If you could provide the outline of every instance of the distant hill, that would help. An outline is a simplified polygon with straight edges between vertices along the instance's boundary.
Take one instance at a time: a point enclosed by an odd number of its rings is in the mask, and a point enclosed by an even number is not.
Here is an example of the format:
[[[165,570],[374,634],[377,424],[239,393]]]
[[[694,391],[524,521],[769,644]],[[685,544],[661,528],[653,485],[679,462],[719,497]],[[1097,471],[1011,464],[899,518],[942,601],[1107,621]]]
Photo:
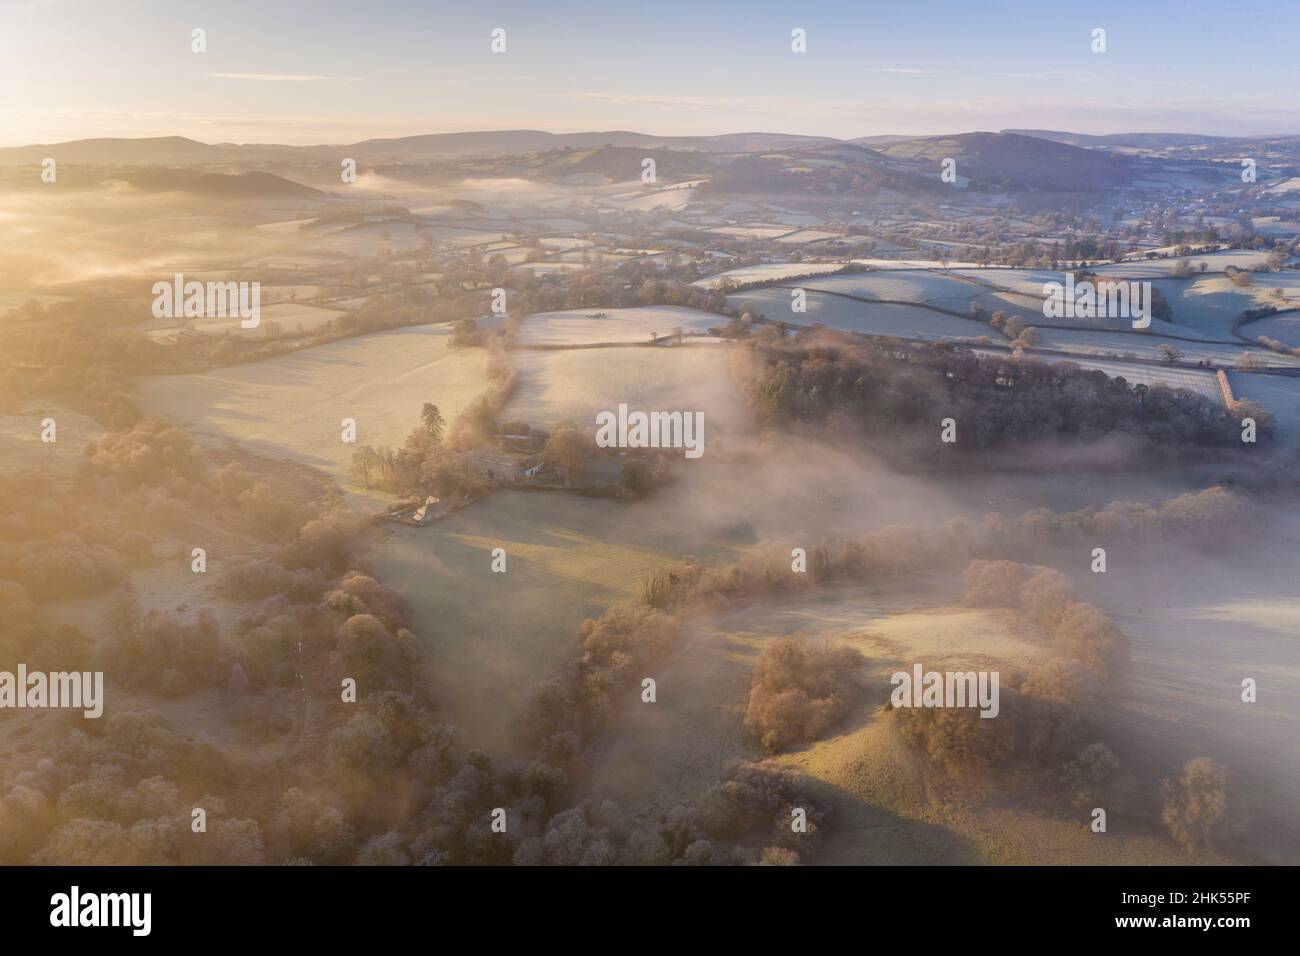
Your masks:
[[[1300,157],[1300,136],[1237,138],[1188,134],[1136,133],[1100,136],[1037,129],[927,136],[877,135],[850,140],[766,132],[735,133],[709,136],[659,136],[627,130],[555,133],[538,130],[504,130],[445,133],[366,140],[350,144],[295,146],[268,144],[207,144],[183,137],[87,140],[0,149],[0,167],[34,166],[50,156],[71,167],[106,168],[129,167],[207,168],[216,173],[258,167],[293,175],[293,168],[337,164],[343,156],[402,175],[396,168],[404,165],[450,163],[466,159],[516,158],[544,174],[564,175],[564,166],[571,161],[574,173],[596,173],[626,179],[626,158],[603,150],[641,150],[665,160],[661,151],[675,152],[677,173],[690,176],[694,162],[682,162],[682,152],[695,153],[701,160],[761,154],[798,154],[793,160],[816,161],[820,172],[829,163],[847,168],[869,166],[925,178],[947,156],[959,160],[959,175],[988,187],[1013,189],[1091,190],[1126,186],[1152,176],[1151,162],[1172,158],[1204,162],[1229,160],[1248,145],[1280,167]],[[588,155],[565,159],[563,151],[587,151]],[[264,188],[247,182],[240,189]]]
[[[389,139],[375,139],[333,149],[361,159],[428,159],[519,154],[568,148],[587,149],[606,146],[628,148],[695,150],[706,152],[749,152],[839,142],[831,138],[767,133],[746,133],[703,136],[666,137],[627,131],[592,132],[561,134],[532,130],[515,130],[436,134]]]
[[[605,146],[630,148],[692,150],[715,153],[739,153],[841,142],[832,138],[756,132],[705,136],[659,136],[627,131],[593,132],[558,134],[531,129],[434,134],[367,140],[348,145],[289,146],[272,144],[205,144],[182,137],[131,139],[95,139],[0,149],[0,166],[36,165],[49,156],[62,163],[101,167],[154,165],[183,166],[276,162],[335,162],[343,156],[367,162],[412,161],[515,155],[569,148],[587,149]]]
[[[1001,132],[1005,134],[1025,136],[1083,147],[1123,147],[1143,149],[1183,148],[1202,144],[1230,142],[1240,138],[1194,134],[1162,133],[1134,133],[1099,135],[1083,134],[1060,131],[1029,129],[1008,129]]]
[[[851,141],[854,143],[872,146],[885,145],[898,142],[916,139],[917,137],[908,135],[890,134],[877,135],[857,138]]]
[[[653,157],[656,164],[656,176],[660,182],[672,182],[709,175],[713,168],[709,154],[700,151],[672,150],[642,145],[637,147],[606,146],[590,148],[566,148],[537,153],[519,163],[527,176],[559,181],[574,176],[597,176],[611,183],[635,180],[642,174],[642,160]]]
[[[39,165],[45,158],[54,158],[58,163],[92,166],[183,165],[223,163],[231,161],[229,153],[222,147],[213,146],[183,137],[158,137],[135,139],[104,138],[79,140],[56,144],[48,144],[0,149],[0,166]]]
[[[201,173],[184,169],[143,168],[127,170],[116,177],[125,181],[135,188],[146,192],[180,192],[215,197],[246,198],[273,197],[325,197],[325,192],[270,173],[262,172],[248,172],[231,175],[212,173]]]
[[[1213,175],[1212,167],[1218,166],[1221,173],[1224,163],[1236,165],[1242,157],[1253,156],[1279,176],[1288,178],[1300,164],[1300,135],[1282,134],[1242,137],[1232,137],[1179,133],[1133,133],[1102,135],[1091,135],[1049,130],[1006,130],[1008,134],[1024,135],[1044,140],[1103,152],[1107,151],[1157,161],[1176,160],[1183,163],[1200,164],[1204,169],[1197,175]]]
[[[1135,179],[1133,162],[1124,157],[1030,136],[1008,133],[976,132],[949,136],[927,137],[875,144],[876,151],[894,159],[932,164],[937,170],[944,157],[957,159],[957,173],[983,185],[1078,190],[1125,186]]]

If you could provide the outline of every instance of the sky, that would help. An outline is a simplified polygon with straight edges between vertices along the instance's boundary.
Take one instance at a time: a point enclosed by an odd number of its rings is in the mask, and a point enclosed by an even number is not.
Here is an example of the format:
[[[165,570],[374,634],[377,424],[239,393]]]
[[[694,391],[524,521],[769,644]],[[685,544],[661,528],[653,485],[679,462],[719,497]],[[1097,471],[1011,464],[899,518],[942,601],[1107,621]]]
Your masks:
[[[352,142],[373,137],[485,129],[634,130],[665,136],[765,131],[842,137],[1043,128],[1099,133],[1150,131],[1237,135],[1300,133],[1300,2],[1169,0],[997,2],[843,2],[530,0],[525,2],[402,0],[0,0],[0,146],[96,137],[181,135],[207,142],[315,144]],[[491,52],[491,32],[505,30],[505,53]],[[794,29],[806,31],[806,52],[791,50]],[[191,50],[195,28],[206,32],[206,52]],[[1105,30],[1106,52],[1092,52],[1096,28]]]

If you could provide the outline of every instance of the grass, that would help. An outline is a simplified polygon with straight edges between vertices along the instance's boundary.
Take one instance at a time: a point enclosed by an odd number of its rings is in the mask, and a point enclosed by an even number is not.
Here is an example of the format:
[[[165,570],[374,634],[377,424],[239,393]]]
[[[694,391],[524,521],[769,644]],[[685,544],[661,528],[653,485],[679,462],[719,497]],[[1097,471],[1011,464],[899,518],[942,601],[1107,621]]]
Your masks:
[[[630,409],[648,411],[703,411],[706,441],[722,433],[733,433],[748,427],[749,415],[727,369],[728,351],[724,346],[702,346],[516,351],[513,356],[520,380],[503,416],[549,427],[561,421],[573,421],[584,427],[594,427],[596,413],[616,410],[620,403],[627,403]]]
[[[524,714],[534,688],[577,654],[579,624],[614,604],[634,599],[645,576],[653,569],[691,552],[710,560],[734,554],[734,543],[663,498],[632,506],[554,493],[502,492],[427,529],[390,528],[377,540],[366,559],[384,581],[408,596],[421,637],[427,642],[438,678],[437,693],[457,722],[466,726],[475,745],[510,748],[513,723]],[[493,548],[506,549],[506,573],[489,573]]]
[[[648,342],[652,335],[668,337],[679,327],[688,332],[705,332],[708,328],[726,326],[725,317],[691,308],[665,306],[618,309],[578,309],[534,314],[527,317],[521,328],[519,343],[523,345],[539,345],[617,343],[638,344]],[[605,318],[591,318],[602,311]]]
[[[486,389],[486,353],[481,349],[455,350],[448,348],[448,327],[430,324],[350,338],[261,361],[189,375],[150,376],[139,380],[140,404],[149,414],[187,426],[196,437],[236,441],[257,453],[311,465],[345,480],[354,446],[341,442],[341,419],[355,418],[358,444],[397,446],[418,422],[423,402],[434,402],[449,422]]]

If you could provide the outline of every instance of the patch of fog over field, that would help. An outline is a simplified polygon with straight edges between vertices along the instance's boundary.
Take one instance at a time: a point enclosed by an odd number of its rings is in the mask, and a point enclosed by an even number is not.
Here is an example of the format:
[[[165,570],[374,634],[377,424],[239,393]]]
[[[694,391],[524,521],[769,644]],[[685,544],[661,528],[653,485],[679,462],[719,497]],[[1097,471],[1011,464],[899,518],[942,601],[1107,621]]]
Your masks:
[[[634,504],[532,492],[500,492],[428,528],[389,528],[372,548],[368,560],[378,575],[407,596],[415,614],[418,632],[429,640],[437,674],[447,675],[437,693],[478,746],[508,747],[513,724],[525,713],[537,682],[553,674],[578,651],[578,625],[613,604],[636,599],[641,582],[651,570],[690,555],[711,563],[733,562],[744,549],[762,540],[863,531],[902,520],[919,520],[947,499],[942,491],[909,493],[907,507],[889,492],[901,479],[858,455],[793,440],[771,445],[751,462],[738,453],[727,461],[679,462],[676,481],[651,498]],[[507,550],[508,571],[499,575],[486,573],[494,546]]]
[[[1212,756],[1232,772],[1234,782],[1248,799],[1253,832],[1268,835],[1264,845],[1285,862],[1300,861],[1300,813],[1294,796],[1300,789],[1300,591],[1300,510],[1294,509],[1271,517],[1266,534],[1231,554],[1222,554],[1212,541],[1202,550],[1145,546],[1133,561],[1112,547],[1107,574],[1075,573],[1075,583],[1085,598],[1103,607],[1131,640],[1131,663],[1118,679],[1116,707],[1106,715],[1114,750],[1122,763],[1149,767],[1166,777],[1188,756]],[[1243,704],[1241,681],[1248,676],[1258,682],[1258,702]]]
[[[728,563],[753,542],[779,540],[811,546],[825,536],[854,535],[898,523],[923,527],[998,510],[1012,517],[1040,505],[1061,512],[1123,500],[1160,501],[1209,484],[1184,471],[1177,477],[1108,473],[903,475],[866,454],[787,438],[766,444],[750,465],[742,454],[680,468],[679,480],[650,500],[630,505],[504,492],[431,529],[394,529],[370,554],[380,574],[407,594],[445,680],[440,696],[477,745],[506,747],[537,683],[577,653],[579,621],[616,602],[633,600],[648,569],[688,553],[710,563]],[[1300,615],[1294,584],[1300,573],[1300,510],[1272,525],[1268,537],[1229,555],[1215,554],[1216,542],[1197,552],[1146,542],[1110,547],[1107,574],[1089,573],[1090,546],[1064,553],[1045,546],[1035,559],[1065,571],[1086,599],[1110,614],[1131,641],[1131,660],[1103,717],[1104,738],[1147,793],[1191,757],[1212,756],[1229,768],[1248,805],[1250,844],[1291,862],[1300,858],[1300,824],[1292,797],[1300,780],[1300,667],[1296,653]],[[838,611],[752,608],[757,629],[725,634],[705,624],[691,626],[683,650],[663,667],[654,726],[668,738],[654,743],[616,731],[608,748],[631,747],[638,760],[600,758],[591,779],[592,792],[628,802],[636,792],[684,798],[717,782],[728,759],[755,751],[740,729],[753,657],[766,639],[788,632],[835,634],[836,628],[901,614],[896,631],[932,642],[939,626],[987,651],[999,620],[955,610],[956,584],[923,574],[865,587]],[[507,575],[481,574],[494,546],[506,547],[511,564]],[[911,838],[928,853],[950,837],[922,827]],[[1240,702],[1242,677],[1259,681],[1259,703]],[[1001,653],[1014,664],[1026,664],[1011,644]],[[1140,855],[1151,847],[1137,840],[1123,852]],[[1065,829],[1037,821],[1064,841]]]
[[[526,712],[534,687],[577,653],[579,624],[614,604],[636,599],[641,582],[652,569],[692,555],[705,562],[729,563],[748,547],[765,540],[862,532],[900,521],[916,521],[954,506],[942,489],[904,488],[907,481],[861,455],[800,441],[782,441],[755,451],[752,461],[738,451],[726,461],[709,458],[677,463],[678,480],[650,498],[633,504],[535,492],[500,492],[428,528],[390,528],[372,547],[368,560],[376,573],[406,596],[415,614],[418,632],[429,640],[437,674],[447,675],[436,691],[478,746],[509,747],[512,725]],[[486,574],[493,547],[505,548],[508,562],[506,574]]]

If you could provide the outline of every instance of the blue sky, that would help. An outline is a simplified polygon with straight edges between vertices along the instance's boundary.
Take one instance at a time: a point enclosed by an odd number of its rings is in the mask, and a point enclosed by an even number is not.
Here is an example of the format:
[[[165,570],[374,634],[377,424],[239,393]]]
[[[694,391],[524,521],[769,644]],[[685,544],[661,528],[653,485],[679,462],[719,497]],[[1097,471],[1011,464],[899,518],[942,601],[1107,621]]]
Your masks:
[[[0,145],[97,136],[185,135],[206,141],[317,143],[468,129],[539,128],[558,131],[633,129],[665,135],[763,130],[849,137],[887,133],[919,134],[1038,126],[1087,132],[1176,131],[1221,134],[1300,133],[1300,2],[1276,2],[966,2],[653,2],[440,3],[429,0],[0,0]],[[507,53],[490,52],[490,30],[506,29]],[[207,30],[207,53],[190,52],[192,28]],[[791,53],[791,29],[807,32],[807,53]],[[1107,52],[1090,51],[1093,28],[1106,29]]]

